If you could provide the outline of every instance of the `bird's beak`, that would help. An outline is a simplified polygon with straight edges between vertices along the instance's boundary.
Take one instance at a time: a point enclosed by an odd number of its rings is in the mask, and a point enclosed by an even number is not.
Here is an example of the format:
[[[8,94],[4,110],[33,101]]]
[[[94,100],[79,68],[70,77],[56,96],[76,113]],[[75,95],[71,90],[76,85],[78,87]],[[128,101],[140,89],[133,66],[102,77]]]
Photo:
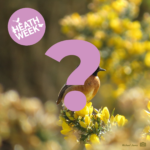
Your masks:
[[[99,67],[99,71],[107,71],[104,69]]]

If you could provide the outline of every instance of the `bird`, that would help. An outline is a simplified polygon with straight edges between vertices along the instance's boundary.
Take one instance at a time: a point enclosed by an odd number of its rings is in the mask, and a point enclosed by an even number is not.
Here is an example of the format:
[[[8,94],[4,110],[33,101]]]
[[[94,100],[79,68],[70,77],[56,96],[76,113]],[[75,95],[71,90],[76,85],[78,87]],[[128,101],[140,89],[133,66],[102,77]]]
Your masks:
[[[100,80],[98,76],[97,75],[98,72],[101,71],[106,71],[106,70],[98,66],[98,67],[92,75],[87,78],[84,84],[85,85],[67,85],[65,84],[61,89],[58,95],[58,97],[56,103],[59,104],[60,104],[61,100],[64,104],[64,99],[67,93],[71,91],[79,91],[83,93],[86,97],[87,102],[89,102],[96,94],[97,93],[100,86]]]
[[[20,19],[21,18],[17,18],[17,20],[13,20],[13,22],[15,22],[19,23]]]

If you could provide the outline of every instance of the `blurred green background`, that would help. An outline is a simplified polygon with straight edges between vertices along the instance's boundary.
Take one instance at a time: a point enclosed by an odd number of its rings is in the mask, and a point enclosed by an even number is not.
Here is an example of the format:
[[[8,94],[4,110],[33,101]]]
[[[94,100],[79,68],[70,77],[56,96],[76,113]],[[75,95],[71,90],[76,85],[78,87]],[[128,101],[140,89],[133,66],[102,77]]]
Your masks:
[[[101,67],[105,68],[107,71],[99,74],[102,84],[99,91],[96,96],[92,101],[94,106],[99,109],[102,106],[107,106],[111,112],[113,108],[116,108],[116,112],[129,116],[132,112],[126,109],[130,106],[130,99],[129,103],[125,104],[121,100],[120,104],[117,100],[124,99],[129,99],[126,93],[130,93],[134,99],[134,87],[135,89],[135,93],[141,93],[140,96],[143,95],[150,97],[149,85],[150,71],[149,72],[150,65],[146,65],[150,58],[148,54],[150,49],[149,41],[150,41],[149,15],[144,13],[150,12],[150,1],[144,0],[140,6],[136,6],[140,9],[138,10],[130,14],[123,14],[114,7],[115,11],[118,11],[118,15],[114,20],[119,17],[121,22],[124,26],[119,25],[123,28],[119,30],[117,22],[111,22],[107,21],[109,27],[104,25],[99,27],[99,23],[96,27],[97,20],[100,20],[101,8],[105,4],[109,6],[110,1],[113,2],[113,0],[58,0],[4,0],[6,1],[0,0],[0,83],[5,91],[12,89],[17,91],[21,97],[37,97],[43,103],[48,101],[55,102],[59,91],[71,73],[79,64],[79,59],[74,56],[69,56],[63,59],[60,63],[46,56],[45,53],[52,45],[60,41],[68,39],[79,39],[86,40],[97,46],[101,54]],[[43,16],[46,23],[46,31],[44,37],[36,44],[32,46],[25,46],[19,45],[11,39],[8,33],[7,26],[8,21],[13,12],[23,7],[28,7],[38,10]],[[136,38],[130,36],[135,34],[128,27],[136,20],[142,24],[135,32],[140,34]],[[85,26],[83,22],[88,18],[90,23]],[[49,103],[57,109],[62,107],[60,106],[55,106],[54,103]],[[56,139],[59,134],[59,129],[57,129]],[[140,1],[132,0],[128,0],[134,3]],[[113,13],[109,12],[109,8],[106,8],[106,12],[108,9],[108,15]],[[58,115],[59,110],[53,112]],[[124,22],[128,17],[130,21]],[[143,33],[141,38],[140,31]],[[140,25],[135,23],[135,26]],[[17,150],[23,150],[18,148]],[[145,18],[143,19],[143,14]],[[94,17],[96,21],[94,22]],[[147,56],[147,61],[145,60]]]

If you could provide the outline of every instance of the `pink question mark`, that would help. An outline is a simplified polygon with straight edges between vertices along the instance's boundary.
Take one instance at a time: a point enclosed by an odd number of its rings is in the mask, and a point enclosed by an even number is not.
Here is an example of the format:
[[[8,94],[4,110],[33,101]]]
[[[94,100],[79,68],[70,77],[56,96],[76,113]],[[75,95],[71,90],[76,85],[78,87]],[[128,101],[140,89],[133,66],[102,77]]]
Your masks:
[[[65,57],[70,55],[74,55],[80,58],[80,64],[71,74],[68,78],[67,81],[66,85],[84,85],[84,83],[89,76],[96,70],[99,65],[100,61],[100,54],[98,49],[92,44],[86,41],[78,40],[64,40],[66,41],[62,41],[55,44],[46,51],[45,55],[49,56],[50,57],[59,62]],[[84,108],[86,104],[86,98],[84,94],[82,92],[78,91],[70,91],[72,92],[67,93],[64,99],[64,103],[67,108],[72,111],[78,111]]]

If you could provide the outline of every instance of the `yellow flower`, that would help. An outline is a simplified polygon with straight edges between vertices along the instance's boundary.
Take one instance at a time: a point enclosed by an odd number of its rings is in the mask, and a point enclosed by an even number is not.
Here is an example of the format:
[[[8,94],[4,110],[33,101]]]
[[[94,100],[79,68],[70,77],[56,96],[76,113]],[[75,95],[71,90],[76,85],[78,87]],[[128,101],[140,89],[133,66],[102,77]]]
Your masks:
[[[118,126],[124,126],[128,121],[124,116],[116,114],[118,115],[115,116],[115,120],[118,124]]]
[[[117,0],[112,3],[112,7],[118,12],[120,13],[121,12],[125,9],[125,6],[126,8],[128,4],[126,0]]]
[[[143,35],[141,30],[137,29],[135,30],[128,30],[127,32],[127,36],[135,40],[140,40],[141,39]]]
[[[90,42],[98,48],[101,48],[102,46],[102,42],[98,39],[91,39]]]
[[[147,135],[146,140],[150,141],[150,135]]]
[[[91,121],[89,116],[87,114],[84,119],[85,119],[85,123],[88,125],[89,125]]]
[[[102,17],[101,17],[96,13],[91,13],[91,12],[87,14],[87,24],[91,27],[98,27],[102,24],[103,20]]]
[[[110,22],[110,26],[115,32],[120,33],[122,32],[122,28],[120,20],[117,18],[118,19],[114,19]]]
[[[93,144],[100,143],[99,138],[96,134],[92,134],[90,137],[90,140]]]
[[[122,25],[127,29],[131,28],[130,27],[130,25],[131,21],[127,18],[124,18],[126,19],[122,20]]]
[[[101,116],[100,112],[99,114],[98,112],[95,116],[95,119],[102,117]]]
[[[92,114],[93,110],[92,102],[87,103],[86,105],[82,110],[74,112],[78,115],[79,116],[85,117],[83,116]]]
[[[118,16],[116,12],[112,11],[110,12],[112,13],[108,13],[107,18],[110,20],[116,19]]]
[[[115,96],[117,97],[121,95],[122,93],[123,95],[123,91],[124,92],[126,87],[125,86],[124,84],[120,84],[119,83],[118,88],[114,93]]]
[[[94,35],[96,37],[94,38],[100,39],[104,39],[106,36],[105,32],[101,31],[97,30],[99,31],[96,31]]]
[[[150,52],[148,52],[145,57],[145,60],[144,61],[146,66],[150,67]]]
[[[150,100],[147,105],[147,107],[149,110],[150,112]]]
[[[71,15],[72,19],[80,19],[80,15],[78,13],[74,13]]]
[[[109,111],[107,107],[104,107],[101,114],[100,113],[100,118],[103,122],[104,120],[104,122],[106,125],[110,116]]]
[[[109,119],[110,116],[109,111],[107,107],[104,107],[102,111],[103,114],[105,114],[105,118],[108,119]]]
[[[143,131],[146,133],[148,133],[150,130],[150,126],[146,126]]]
[[[87,124],[85,122],[81,121],[79,122],[81,127],[86,128],[87,128]]]
[[[149,51],[150,49],[150,41],[145,41],[144,43],[145,45],[145,49]]]
[[[135,22],[130,22],[130,24],[129,28],[133,30],[140,29],[141,27],[140,23],[137,21],[133,21]]]
[[[90,150],[92,148],[91,144],[85,144],[85,146],[86,150]]]
[[[88,102],[90,103],[87,103],[87,106],[89,110],[89,114],[92,114],[93,113],[93,109],[92,102]]]
[[[63,121],[62,126],[63,130],[61,130],[61,132],[63,135],[67,135],[72,129],[65,121]]]
[[[134,44],[133,42],[132,48],[134,53],[141,54],[145,52],[145,44],[140,42],[135,42]]]

